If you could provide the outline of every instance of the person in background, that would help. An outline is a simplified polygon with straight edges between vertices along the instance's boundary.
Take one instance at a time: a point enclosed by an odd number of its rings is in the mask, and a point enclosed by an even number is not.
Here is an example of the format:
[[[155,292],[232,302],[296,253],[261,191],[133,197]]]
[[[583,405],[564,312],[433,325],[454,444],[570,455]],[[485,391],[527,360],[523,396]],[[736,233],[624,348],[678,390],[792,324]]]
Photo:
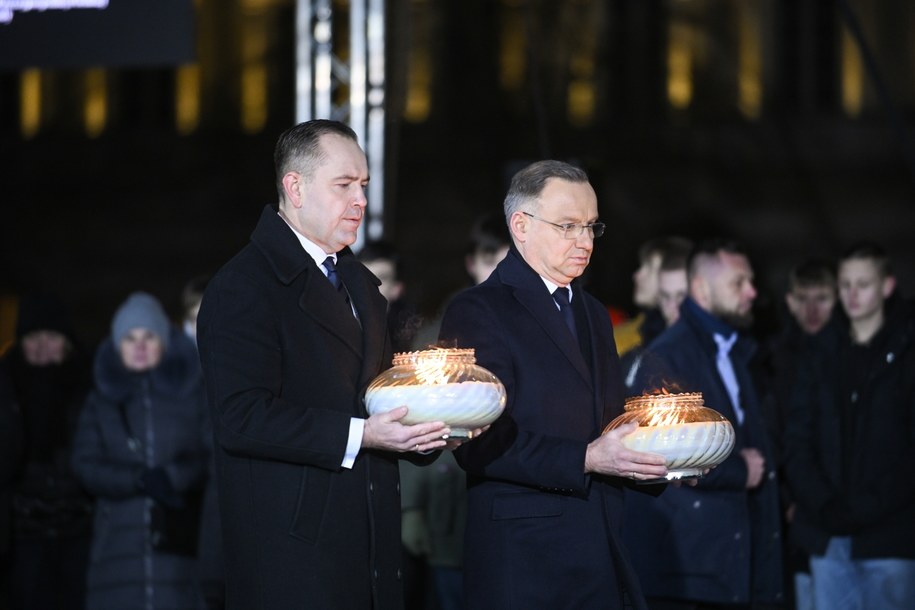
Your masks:
[[[379,290],[387,301],[387,311],[388,325],[392,343],[394,353],[410,351],[419,326],[419,318],[415,306],[406,299],[405,290],[401,269],[402,263],[401,256],[393,245],[384,241],[370,241],[358,252],[357,259],[380,280]]]
[[[470,230],[464,255],[464,266],[469,282],[447,297],[440,311],[430,320],[421,326],[414,341],[414,349],[426,349],[437,344],[443,311],[458,292],[481,283],[488,278],[500,261],[504,259],[510,245],[510,235],[503,216],[499,212],[483,214],[476,219]]]
[[[793,595],[789,602],[796,610],[814,610],[808,555],[801,547],[793,542],[790,530],[796,508],[787,481],[784,462],[784,441],[789,408],[803,352],[814,336],[823,331],[834,318],[833,313],[837,299],[834,264],[824,260],[810,259],[790,269],[785,300],[788,319],[782,330],[769,341],[760,357],[767,379],[768,394],[763,398],[763,412],[771,432],[770,436],[778,465],[784,536],[785,568],[793,583]]]
[[[912,304],[895,295],[896,282],[889,258],[879,245],[862,242],[848,249],[839,259],[837,275],[839,301],[846,318],[826,328],[814,338],[798,360],[797,384],[791,401],[785,436],[785,470],[796,507],[792,529],[793,538],[809,555],[815,608],[896,610],[915,608],[915,482],[910,471],[915,455],[915,315]]]
[[[520,170],[512,179],[503,209],[513,246],[486,281],[455,296],[445,312],[440,337],[458,347],[475,349],[476,362],[494,373],[506,387],[506,409],[484,436],[458,449],[455,456],[468,477],[468,512],[464,552],[464,596],[468,608],[645,608],[638,581],[631,569],[621,542],[622,489],[634,479],[648,479],[667,475],[663,456],[626,449],[620,439],[635,429],[634,423],[602,435],[603,428],[623,410],[622,378],[607,309],[576,282],[589,264],[595,241],[606,228],[598,219],[597,197],[584,171],[561,161],[540,161]]]
[[[50,610],[83,608],[93,505],[91,499],[82,489],[70,466],[70,454],[78,417],[91,384],[90,360],[82,350],[71,327],[63,304],[56,296],[36,292],[21,299],[16,329],[16,340],[0,363],[0,382],[9,385],[2,393],[10,402],[3,411],[16,411],[22,448],[22,461],[15,470],[12,521],[13,525],[12,570],[12,608],[19,610],[38,608]]]
[[[201,609],[205,606],[195,573],[201,493],[207,470],[202,378],[194,345],[180,330],[172,327],[158,300],[146,293],[135,292],[118,308],[112,320],[110,336],[100,345],[95,361],[94,387],[80,416],[72,457],[73,468],[87,491],[97,499],[88,580],[87,610],[142,608],[151,609]]]
[[[614,333],[617,351],[621,358],[634,348],[647,345],[664,330],[665,324],[658,306],[658,279],[661,266],[665,259],[686,258],[693,244],[685,238],[673,236],[666,236],[649,240],[641,245],[638,252],[639,266],[633,274],[633,303],[640,311],[635,317],[615,326]],[[624,371],[628,363],[624,362]]]
[[[671,327],[679,317],[680,306],[688,293],[687,260],[692,243],[682,238],[671,238],[662,253],[663,257],[657,270],[657,310],[663,320],[665,329]],[[621,358],[621,365],[624,372],[624,382],[628,390],[632,388],[642,361],[642,355],[649,343],[640,343],[629,350]]]
[[[745,251],[729,240],[711,240],[697,245],[688,262],[689,295],[681,304],[679,320],[648,345],[632,395],[660,391],[701,392],[705,403],[730,420],[735,432],[735,447],[728,457],[693,486],[670,487],[656,499],[638,494],[627,494],[624,538],[652,609],[745,608],[780,604],[783,598],[782,550],[775,461],[771,450],[750,365],[756,343],[745,334],[753,322],[752,306],[755,299],[754,273]]]

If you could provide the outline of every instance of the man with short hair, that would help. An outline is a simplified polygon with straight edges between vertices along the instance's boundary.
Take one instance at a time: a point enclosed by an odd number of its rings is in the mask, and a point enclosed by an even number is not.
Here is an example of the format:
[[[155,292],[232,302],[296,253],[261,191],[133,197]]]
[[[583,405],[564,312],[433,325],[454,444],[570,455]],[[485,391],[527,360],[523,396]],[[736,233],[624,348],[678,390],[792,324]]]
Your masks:
[[[468,609],[540,608],[613,609],[645,608],[638,581],[630,566],[621,542],[622,489],[633,479],[644,480],[667,475],[663,456],[626,449],[620,439],[637,427],[633,423],[601,435],[606,425],[623,410],[622,379],[606,308],[582,289],[577,280],[588,266],[595,241],[606,227],[599,221],[597,198],[585,172],[561,161],[538,161],[514,175],[503,209],[513,242],[509,252],[486,281],[457,295],[446,310],[440,338],[475,351],[477,363],[495,373],[506,387],[506,409],[487,434],[460,449],[455,456],[468,475],[468,515],[465,539],[464,590]]]
[[[894,296],[895,280],[887,254],[876,244],[864,243],[851,247],[840,259],[837,272],[839,299],[849,322],[828,326],[799,360],[798,385],[793,395],[786,433],[786,474],[797,505],[792,535],[809,554],[816,608],[902,609],[915,607],[915,484],[910,471],[915,455],[915,318],[911,305]]]
[[[777,460],[780,483],[780,495],[785,533],[785,568],[793,583],[793,605],[798,610],[814,610],[807,552],[788,539],[796,508],[793,497],[784,475],[784,440],[789,408],[803,354],[809,342],[833,320],[833,310],[837,299],[834,263],[818,259],[809,259],[791,268],[788,277],[788,289],[785,295],[785,303],[789,315],[784,327],[767,342],[765,351],[759,357],[761,367],[767,376],[767,394],[763,400],[763,412],[771,432],[771,439]]]
[[[363,402],[364,388],[391,363],[391,352],[386,330],[386,304],[378,289],[379,282],[350,252],[366,209],[365,189],[369,179],[366,159],[351,128],[336,121],[316,120],[298,124],[280,135],[275,153],[279,207],[266,206],[247,246],[215,275],[207,287],[199,314],[199,346],[213,420],[226,575],[228,610],[278,610],[308,607],[394,609],[403,608],[398,457],[426,460],[421,454],[446,446],[447,427],[441,422],[402,425],[406,407],[368,417]]]
[[[743,332],[753,324],[752,306],[757,293],[753,283],[754,274],[748,258],[736,243],[717,239],[697,245],[688,262],[689,294],[680,307],[680,318],[647,348],[638,376],[635,393],[665,390],[673,392],[702,392],[705,404],[721,413],[733,424],[736,445],[728,458],[698,481],[696,486],[671,487],[655,500],[636,494],[627,495],[625,539],[652,608],[703,608],[713,604],[737,607],[780,602],[782,595],[781,553],[779,513],[774,466],[749,365],[755,344]]]

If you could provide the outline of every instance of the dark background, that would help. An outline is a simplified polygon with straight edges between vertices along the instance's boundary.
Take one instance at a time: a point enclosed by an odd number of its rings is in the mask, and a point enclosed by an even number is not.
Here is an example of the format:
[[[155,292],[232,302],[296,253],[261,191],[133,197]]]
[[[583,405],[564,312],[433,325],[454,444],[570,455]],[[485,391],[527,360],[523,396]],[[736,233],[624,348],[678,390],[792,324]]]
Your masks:
[[[883,244],[894,258],[903,294],[915,291],[915,205],[909,140],[915,106],[913,8],[908,2],[751,1],[455,2],[389,3],[387,108],[386,235],[402,252],[409,293],[424,313],[433,313],[443,298],[465,282],[462,260],[467,232],[476,216],[500,206],[510,174],[525,162],[548,157],[574,161],[589,170],[608,232],[597,244],[587,281],[599,299],[631,311],[631,278],[640,242],[672,232],[696,239],[716,235],[738,238],[748,246],[758,275],[760,320],[773,325],[789,267],[810,255],[833,257],[853,241],[870,238]],[[275,201],[272,150],[277,135],[294,121],[292,2],[268,2],[256,13],[244,2],[204,2],[196,9],[197,57],[204,77],[200,125],[189,134],[174,129],[175,66],[124,66],[107,69],[110,118],[102,134],[87,137],[80,120],[81,71],[43,70],[47,98],[40,131],[24,136],[20,123],[21,71],[0,72],[0,292],[8,301],[36,286],[62,293],[88,343],[103,337],[115,307],[134,289],[153,291],[176,316],[180,289],[193,276],[214,271],[245,243],[264,204]],[[239,127],[239,75],[249,60],[243,42],[252,23],[266,30],[267,118],[257,130]],[[742,112],[737,101],[741,14],[752,7],[761,37],[762,100],[755,116]],[[693,62],[693,99],[687,108],[673,108],[667,98],[667,60],[671,31],[684,27],[701,42]],[[842,97],[848,47],[873,58],[863,69],[863,103],[850,113]],[[569,120],[567,89],[584,71],[595,92],[595,110],[586,123]],[[419,55],[428,67],[430,110],[419,120],[409,114],[410,87]],[[526,60],[521,83],[505,85],[503,56],[519,27],[524,36],[517,53]],[[859,20],[864,38],[853,41],[851,16]]]

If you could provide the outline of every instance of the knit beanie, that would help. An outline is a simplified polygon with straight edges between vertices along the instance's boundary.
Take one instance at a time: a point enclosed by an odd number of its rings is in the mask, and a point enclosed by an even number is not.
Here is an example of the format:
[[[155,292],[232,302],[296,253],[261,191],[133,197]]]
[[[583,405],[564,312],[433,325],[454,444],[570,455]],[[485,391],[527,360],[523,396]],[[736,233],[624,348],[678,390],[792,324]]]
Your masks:
[[[170,324],[162,306],[156,298],[146,292],[133,292],[119,308],[115,314],[112,323],[112,339],[117,346],[121,341],[132,329],[139,328],[147,329],[159,337],[163,344],[163,348],[167,349],[169,336]]]

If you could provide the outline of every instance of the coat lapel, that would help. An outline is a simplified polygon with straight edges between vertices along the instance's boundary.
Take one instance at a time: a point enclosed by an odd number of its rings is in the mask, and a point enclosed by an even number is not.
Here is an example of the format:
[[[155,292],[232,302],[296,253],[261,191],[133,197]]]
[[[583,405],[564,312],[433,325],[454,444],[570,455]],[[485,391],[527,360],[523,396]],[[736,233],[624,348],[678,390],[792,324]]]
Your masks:
[[[512,249],[506,259],[505,264],[500,271],[500,276],[504,284],[514,287],[514,297],[522,307],[528,311],[536,322],[557,346],[586,383],[591,387],[592,383],[591,373],[583,357],[577,341],[569,332],[555,303],[542,280],[523,260],[519,253]]]

